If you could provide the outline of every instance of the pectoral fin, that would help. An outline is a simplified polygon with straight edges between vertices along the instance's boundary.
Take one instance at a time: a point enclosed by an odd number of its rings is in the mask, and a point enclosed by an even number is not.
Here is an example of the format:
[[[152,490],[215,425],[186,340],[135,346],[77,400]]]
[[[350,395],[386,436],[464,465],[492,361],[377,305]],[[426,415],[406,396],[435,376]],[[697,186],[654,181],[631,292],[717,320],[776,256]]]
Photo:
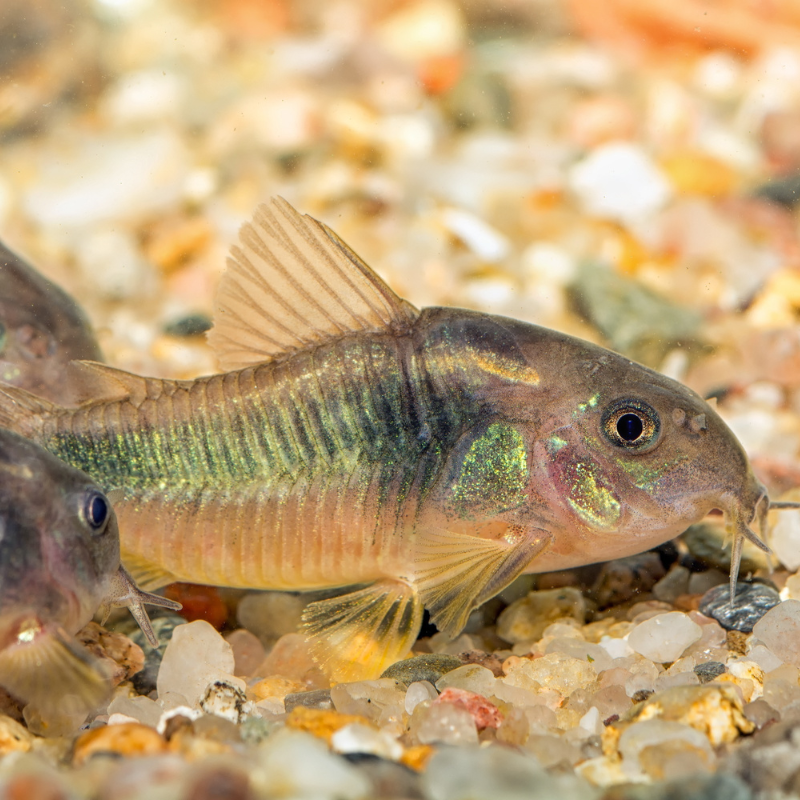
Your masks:
[[[425,608],[429,610],[432,620],[440,630],[450,636],[456,636],[463,628],[471,611],[500,591],[523,572],[525,568],[551,542],[551,535],[545,531],[512,527],[504,539],[492,540],[446,531],[426,535],[419,545],[417,560],[419,568],[417,584]]]
[[[127,606],[142,630],[151,646],[157,649],[158,640],[153,630],[145,608],[145,604],[157,606],[176,611],[181,609],[181,604],[163,597],[141,590],[126,570],[120,565],[118,572],[112,579],[109,593],[104,604],[99,610],[100,614],[106,618],[112,607],[118,607]]]
[[[175,582],[179,579],[161,567],[140,556],[123,551],[121,555],[121,560],[137,586],[147,591],[158,589]]]
[[[422,606],[419,596],[413,587],[399,581],[384,580],[362,589],[334,598],[313,602],[307,606],[303,614],[303,631],[309,639],[314,658],[334,681],[343,682],[376,678],[390,665],[401,659],[407,654],[416,638],[422,621]]]
[[[98,662],[77,642],[58,626],[41,624],[35,617],[21,622],[11,643],[0,652],[0,684],[20,700],[38,705],[50,703],[69,695],[75,696],[87,711],[97,707],[112,692],[109,676]]]

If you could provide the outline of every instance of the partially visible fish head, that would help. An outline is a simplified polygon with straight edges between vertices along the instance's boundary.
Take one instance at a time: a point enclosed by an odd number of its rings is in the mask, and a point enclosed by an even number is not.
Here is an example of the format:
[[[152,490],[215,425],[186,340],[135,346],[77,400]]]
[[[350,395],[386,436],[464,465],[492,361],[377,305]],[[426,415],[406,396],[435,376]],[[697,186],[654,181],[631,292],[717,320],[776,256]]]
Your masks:
[[[0,430],[0,517],[3,535],[0,541],[0,605],[4,610],[21,605],[38,607],[44,616],[54,619],[69,629],[76,629],[89,620],[106,593],[109,578],[119,567],[119,535],[113,510],[106,496],[88,475],[66,464],[33,443],[8,431]]]
[[[71,404],[81,398],[83,374],[70,370],[69,363],[75,359],[101,360],[101,353],[85,315],[73,299],[57,286],[0,243],[0,381],[14,385],[63,404]]]

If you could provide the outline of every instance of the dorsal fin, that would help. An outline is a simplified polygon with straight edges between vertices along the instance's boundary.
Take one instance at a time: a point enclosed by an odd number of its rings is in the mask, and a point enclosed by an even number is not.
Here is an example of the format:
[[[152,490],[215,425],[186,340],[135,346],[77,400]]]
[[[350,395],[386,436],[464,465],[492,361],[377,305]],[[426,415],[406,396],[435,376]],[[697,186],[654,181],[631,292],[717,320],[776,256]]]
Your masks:
[[[237,369],[268,361],[279,355],[355,331],[384,329],[405,330],[419,313],[415,308],[397,296],[334,232],[313,218],[301,215],[283,199],[275,198],[258,207],[252,221],[243,225],[237,246],[232,249],[215,298],[214,311],[215,325],[207,337],[224,370]]]

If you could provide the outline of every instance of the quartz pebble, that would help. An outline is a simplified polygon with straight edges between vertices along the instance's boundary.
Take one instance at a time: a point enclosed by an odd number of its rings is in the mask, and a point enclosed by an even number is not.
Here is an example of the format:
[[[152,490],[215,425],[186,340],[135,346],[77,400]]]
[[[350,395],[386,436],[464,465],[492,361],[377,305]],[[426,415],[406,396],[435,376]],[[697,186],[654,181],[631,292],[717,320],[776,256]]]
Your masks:
[[[427,681],[418,681],[409,685],[404,700],[404,706],[406,713],[412,714],[417,705],[423,702],[436,700],[438,694],[434,686]]]
[[[729,585],[721,585],[709,590],[701,599],[699,610],[704,614],[717,620],[723,628],[747,633],[751,632],[758,621],[772,608],[780,604],[780,596],[774,589],[762,583],[738,583],[735,603],[731,606]]]
[[[439,697],[433,701],[432,707],[444,703],[451,704],[470,713],[479,732],[486,728],[498,728],[503,720],[503,715],[496,706],[480,695],[466,690],[449,687],[443,690]]]
[[[671,612],[666,614],[661,614],[644,621],[635,627],[628,636],[628,643],[633,650],[656,662],[672,662],[679,658],[688,647],[701,638],[703,630],[685,614],[678,612]]]
[[[478,732],[472,714],[464,708],[448,703],[430,705],[423,703],[416,707],[409,723],[409,730],[412,737],[421,744],[433,744],[462,745],[478,742]]]
[[[265,650],[259,639],[250,631],[243,629],[238,629],[225,635],[225,639],[231,647],[234,657],[234,674],[239,677],[249,677],[255,674],[259,666],[263,663],[265,656]]]
[[[779,658],[788,664],[800,667],[800,600],[787,600],[772,607],[758,620],[752,629],[754,637],[771,651]]]
[[[359,753],[370,754],[392,760],[398,760],[403,754],[403,746],[387,732],[359,723],[351,723],[334,732],[331,738],[331,747],[333,751],[341,754],[350,753]]]
[[[507,641],[513,643],[534,642],[540,638],[549,624],[562,617],[570,617],[581,623],[585,621],[586,607],[585,599],[579,590],[569,587],[560,589],[533,591],[526,596],[514,602],[500,614],[497,624],[498,635]]]
[[[208,686],[218,680],[225,681],[244,690],[244,682],[233,676],[235,662],[231,647],[209,623],[199,620],[176,628],[164,654],[157,681],[157,688],[159,696],[171,693],[182,695],[190,706],[199,704]]]

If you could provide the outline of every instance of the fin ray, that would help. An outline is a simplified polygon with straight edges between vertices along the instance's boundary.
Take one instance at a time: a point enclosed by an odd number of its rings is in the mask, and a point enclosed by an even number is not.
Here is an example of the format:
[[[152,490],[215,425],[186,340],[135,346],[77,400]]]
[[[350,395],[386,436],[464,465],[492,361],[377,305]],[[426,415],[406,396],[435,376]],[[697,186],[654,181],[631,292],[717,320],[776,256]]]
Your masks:
[[[238,369],[267,361],[284,353],[324,341],[351,331],[407,328],[419,312],[398,296],[331,230],[309,216],[302,216],[284,200],[277,198],[257,208],[252,221],[242,227],[238,246],[233,247],[215,299],[215,326],[207,336],[224,370]]]
[[[472,610],[499,592],[519,575],[532,560],[550,544],[551,536],[547,532],[534,529],[527,531],[511,529],[517,540],[512,543],[502,539],[492,540],[446,531],[426,535],[419,545],[418,556],[419,569],[417,583],[425,607],[439,630],[454,638],[462,630]]]
[[[402,582],[388,579],[340,596],[310,603],[303,612],[303,631],[309,640],[313,657],[332,679],[341,682],[376,678],[390,665],[403,658],[410,650],[420,629],[422,618],[422,603],[414,587]]]

